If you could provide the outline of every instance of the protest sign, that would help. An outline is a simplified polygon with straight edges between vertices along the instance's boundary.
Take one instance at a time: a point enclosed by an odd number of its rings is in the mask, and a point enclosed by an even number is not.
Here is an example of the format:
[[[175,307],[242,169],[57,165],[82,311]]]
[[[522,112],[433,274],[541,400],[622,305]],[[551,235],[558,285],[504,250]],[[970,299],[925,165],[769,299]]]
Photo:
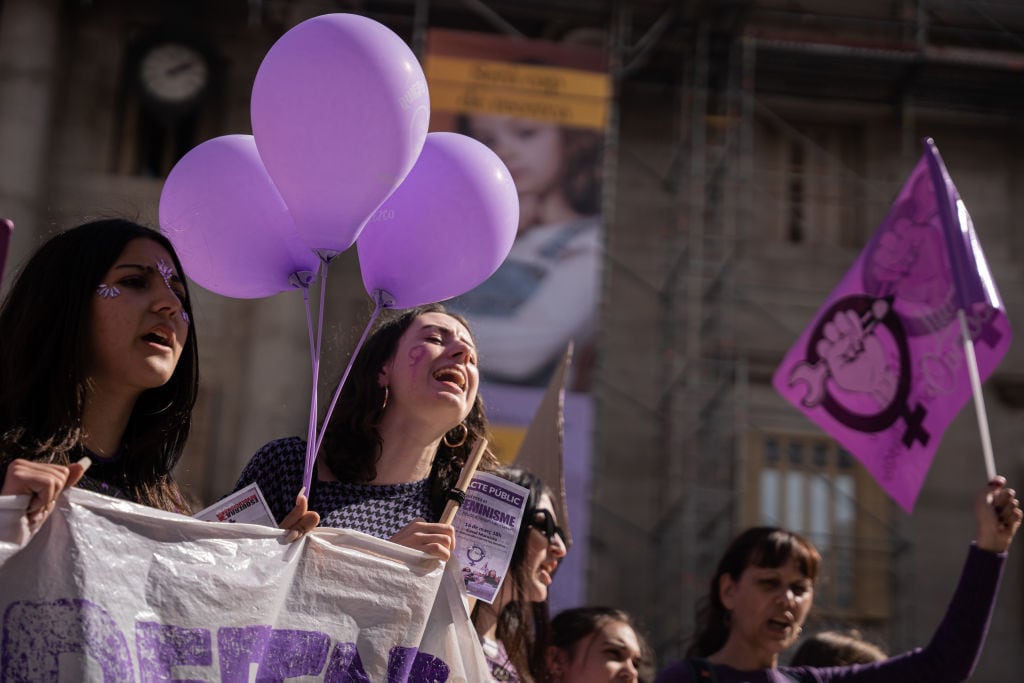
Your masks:
[[[277,525],[272,513],[257,483],[253,482],[241,489],[221,499],[214,504],[193,515],[195,519],[212,522],[245,523],[276,527]]]
[[[456,543],[455,554],[458,558],[467,592],[470,596],[491,604],[497,596],[508,569],[516,543],[529,491],[496,475],[478,472],[472,480],[466,494],[466,498],[454,520]]]
[[[290,679],[394,683],[486,680],[488,670],[454,576],[429,555],[353,531],[318,528],[291,545],[283,542],[283,530],[254,525],[209,523],[76,489],[63,493],[52,516],[30,540],[19,544],[0,537],[0,680],[24,681],[237,681]],[[28,496],[1,496],[0,531],[19,530]]]

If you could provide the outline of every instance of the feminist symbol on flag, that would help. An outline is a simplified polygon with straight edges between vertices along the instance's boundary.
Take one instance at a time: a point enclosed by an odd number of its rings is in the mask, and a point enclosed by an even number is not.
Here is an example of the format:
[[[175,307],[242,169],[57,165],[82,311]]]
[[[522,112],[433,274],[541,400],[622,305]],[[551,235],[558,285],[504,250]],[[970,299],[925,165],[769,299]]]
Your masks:
[[[807,409],[821,405],[837,422],[861,432],[876,433],[888,429],[902,416],[907,426],[901,441],[909,448],[915,440],[926,446],[930,435],[922,426],[928,411],[918,403],[912,410],[908,401],[911,383],[910,356],[906,335],[899,316],[893,312],[891,299],[877,299],[864,295],[852,295],[838,300],[821,316],[807,343],[805,359],[794,366],[789,376],[789,387],[803,382],[806,390],[801,402]]]

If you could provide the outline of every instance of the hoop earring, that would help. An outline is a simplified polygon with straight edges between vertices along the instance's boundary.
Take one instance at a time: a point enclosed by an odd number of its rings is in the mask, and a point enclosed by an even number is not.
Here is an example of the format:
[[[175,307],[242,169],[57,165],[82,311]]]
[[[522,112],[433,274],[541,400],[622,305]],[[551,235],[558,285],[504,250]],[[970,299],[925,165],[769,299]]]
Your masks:
[[[461,426],[462,432],[461,439],[454,443],[449,440],[448,433],[445,434],[442,440],[446,446],[453,449],[462,446],[467,440],[469,431],[465,423],[460,423],[450,431],[453,431]]]
[[[380,407],[380,411],[383,412],[387,405],[389,397],[389,389],[388,385],[384,385],[384,398],[381,406]]]

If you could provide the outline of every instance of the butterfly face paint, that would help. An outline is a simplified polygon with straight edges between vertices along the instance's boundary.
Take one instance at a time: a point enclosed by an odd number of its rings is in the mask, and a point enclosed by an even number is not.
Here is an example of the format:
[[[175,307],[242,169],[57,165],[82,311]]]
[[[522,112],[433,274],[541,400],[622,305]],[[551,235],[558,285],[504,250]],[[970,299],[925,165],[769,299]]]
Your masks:
[[[157,269],[165,284],[172,292],[174,291],[171,285],[171,280],[175,274],[173,269],[165,260],[161,259],[157,261]]]
[[[175,276],[175,272],[172,266],[162,259],[157,260],[156,269],[166,287],[182,302],[182,296],[172,287],[172,280]],[[112,299],[121,294],[120,288],[115,285],[109,285],[105,283],[100,283],[97,288],[97,293],[101,298]],[[180,313],[182,319],[186,325],[190,325],[190,318],[186,310],[182,309]]]
[[[165,286],[181,300],[181,296],[175,291],[171,284],[172,278],[176,277],[173,267],[161,258],[157,263],[157,269],[164,282]],[[186,311],[182,308],[181,317],[187,326],[190,324],[190,317]]]
[[[121,292],[117,286],[112,286],[102,283],[97,288],[97,293],[101,298],[111,299],[117,297]]]

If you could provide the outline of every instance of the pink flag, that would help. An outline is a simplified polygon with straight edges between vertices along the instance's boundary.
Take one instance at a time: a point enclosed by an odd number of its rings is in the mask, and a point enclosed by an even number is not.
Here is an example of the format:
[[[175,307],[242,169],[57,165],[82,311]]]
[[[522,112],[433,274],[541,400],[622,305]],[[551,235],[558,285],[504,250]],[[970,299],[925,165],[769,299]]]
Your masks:
[[[991,374],[1007,351],[1011,340],[1009,321],[968,214],[932,140],[928,139],[922,156],[875,235],[775,371],[773,383],[778,391],[860,460],[889,495],[907,511],[911,512],[944,430],[972,396],[957,314],[961,307],[966,313],[982,380]]]

